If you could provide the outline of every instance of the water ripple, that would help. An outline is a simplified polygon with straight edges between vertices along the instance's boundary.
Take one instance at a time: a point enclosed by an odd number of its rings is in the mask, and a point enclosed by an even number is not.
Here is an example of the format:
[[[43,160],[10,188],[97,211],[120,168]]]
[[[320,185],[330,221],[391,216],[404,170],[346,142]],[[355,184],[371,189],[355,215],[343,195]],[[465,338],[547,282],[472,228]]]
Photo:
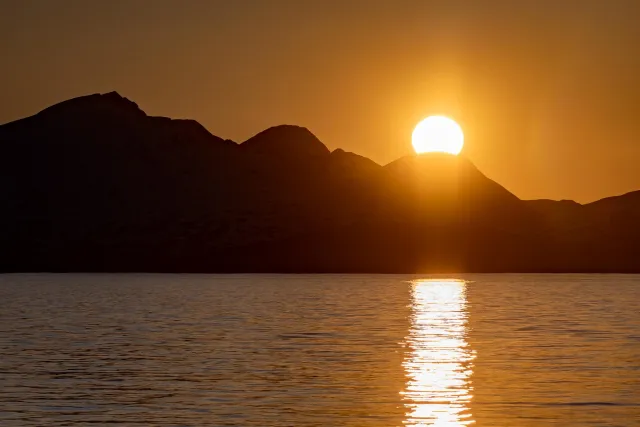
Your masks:
[[[393,275],[254,275],[221,276],[179,275],[5,275],[0,277],[0,421],[2,427],[109,425],[200,425],[249,427],[406,426],[575,427],[589,425],[640,427],[640,276],[521,275],[468,275],[455,280]]]

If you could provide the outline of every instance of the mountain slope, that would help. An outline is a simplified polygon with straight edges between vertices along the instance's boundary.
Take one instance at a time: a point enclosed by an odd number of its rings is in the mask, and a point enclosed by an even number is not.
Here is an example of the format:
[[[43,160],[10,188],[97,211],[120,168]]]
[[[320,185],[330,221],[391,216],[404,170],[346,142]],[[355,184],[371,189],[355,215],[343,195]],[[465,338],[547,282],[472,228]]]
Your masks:
[[[627,194],[608,198],[584,205],[569,201],[556,202],[545,200],[526,201],[525,203],[536,211],[547,228],[548,239],[556,249],[556,269],[560,271],[630,272],[640,272],[640,219],[640,190]]]

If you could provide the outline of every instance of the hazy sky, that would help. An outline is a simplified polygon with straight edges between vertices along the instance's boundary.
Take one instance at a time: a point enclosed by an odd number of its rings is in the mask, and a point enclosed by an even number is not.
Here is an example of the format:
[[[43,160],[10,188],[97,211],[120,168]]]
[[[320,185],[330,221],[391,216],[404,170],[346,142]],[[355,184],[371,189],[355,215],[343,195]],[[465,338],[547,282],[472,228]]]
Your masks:
[[[48,105],[79,95],[115,90],[138,103],[148,114],[197,119],[215,135],[241,141],[269,126],[286,123],[307,126],[331,149],[344,148],[384,164],[412,151],[410,137],[416,122],[431,114],[447,114],[459,122],[466,132],[465,154],[488,176],[523,198],[572,198],[583,202],[640,188],[640,0],[515,0],[493,1],[263,0],[125,0],[0,0],[0,124],[35,113]]]

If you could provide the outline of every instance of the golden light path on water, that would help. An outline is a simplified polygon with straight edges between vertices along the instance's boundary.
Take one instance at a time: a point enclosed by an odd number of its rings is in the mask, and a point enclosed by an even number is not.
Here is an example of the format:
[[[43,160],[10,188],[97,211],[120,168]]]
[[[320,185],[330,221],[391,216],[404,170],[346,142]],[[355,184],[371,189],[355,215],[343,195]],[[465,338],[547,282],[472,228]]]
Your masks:
[[[412,282],[412,304],[411,327],[406,340],[407,351],[403,365],[407,378],[406,389],[402,392],[407,412],[404,424],[410,426],[456,427],[469,425],[474,423],[469,407],[473,390],[470,380],[475,355],[466,340],[467,320],[466,282],[461,280],[417,280]]]

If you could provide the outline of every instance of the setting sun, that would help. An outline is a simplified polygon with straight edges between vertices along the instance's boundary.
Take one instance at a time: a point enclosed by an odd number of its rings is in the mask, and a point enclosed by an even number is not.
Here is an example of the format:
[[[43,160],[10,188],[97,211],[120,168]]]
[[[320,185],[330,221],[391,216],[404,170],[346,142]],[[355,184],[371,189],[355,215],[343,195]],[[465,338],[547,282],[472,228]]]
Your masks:
[[[442,116],[430,116],[419,123],[415,128],[412,135],[412,144],[417,154],[432,152],[442,152],[455,155],[459,154],[463,147],[464,141],[464,135],[460,126],[452,119]]]

